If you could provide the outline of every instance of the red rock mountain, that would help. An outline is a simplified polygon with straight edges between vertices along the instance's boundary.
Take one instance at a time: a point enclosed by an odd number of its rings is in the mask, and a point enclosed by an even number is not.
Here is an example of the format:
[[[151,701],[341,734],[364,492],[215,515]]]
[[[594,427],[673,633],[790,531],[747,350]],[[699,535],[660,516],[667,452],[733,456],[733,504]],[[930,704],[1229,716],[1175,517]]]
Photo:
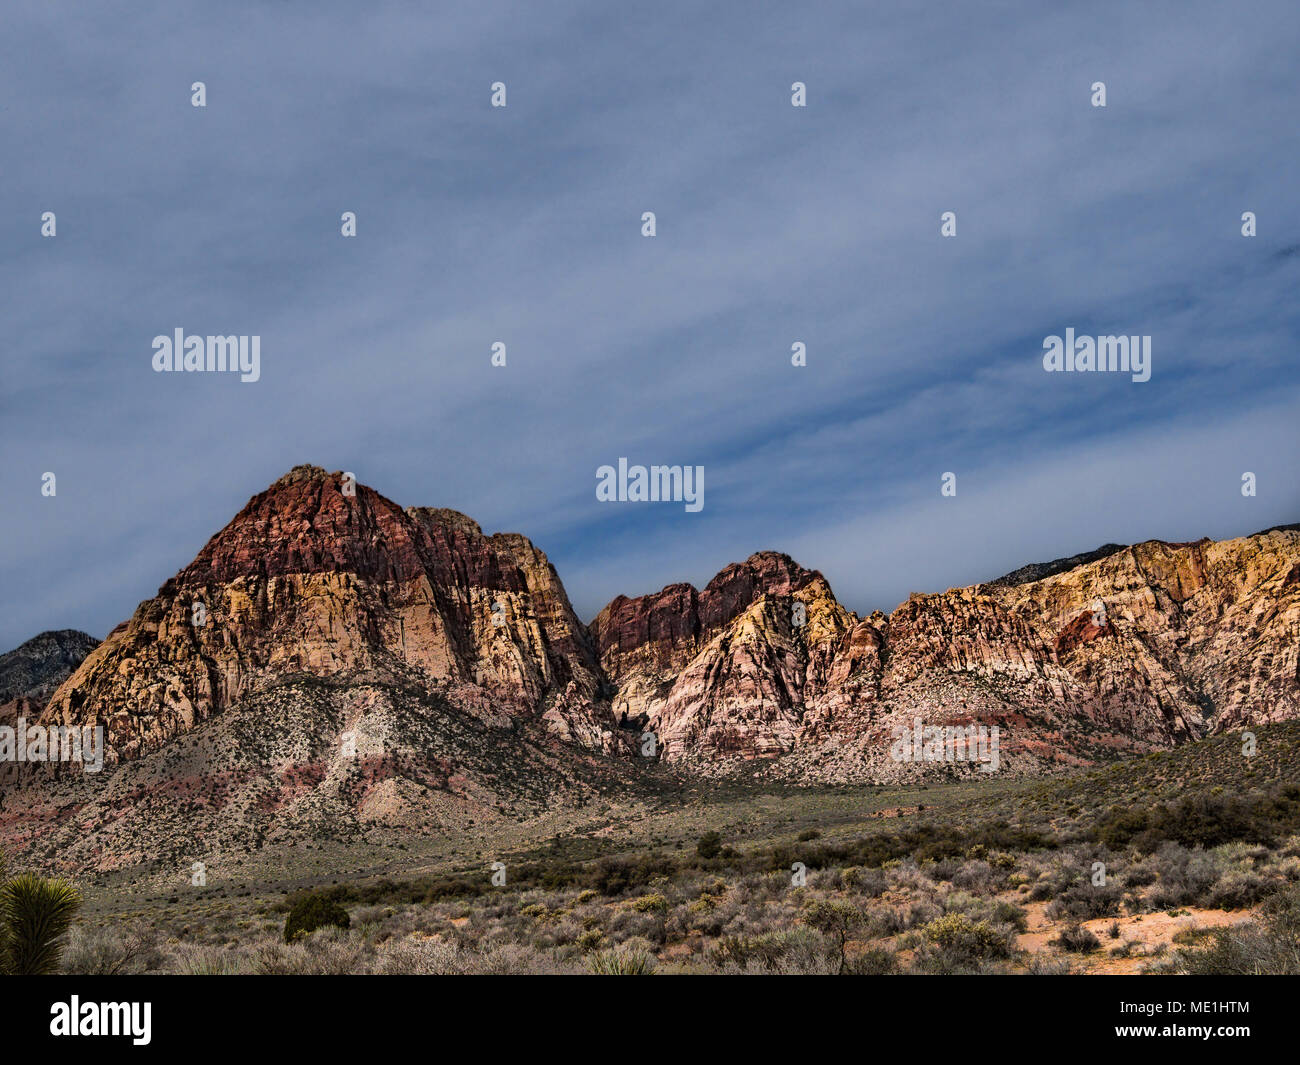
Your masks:
[[[249,502],[194,560],[111,634],[52,697],[45,717],[68,724],[94,719],[108,726],[110,762],[157,746],[286,675],[412,675],[463,701],[489,703],[499,712],[537,716],[563,696],[575,704],[598,694],[600,666],[554,570],[543,553],[518,534],[484,536],[476,523],[455,511],[400,507],[363,485],[345,484],[343,474],[299,466]]]
[[[826,579],[783,555],[765,551],[724,569],[702,591],[683,583],[632,599],[619,596],[583,627],[546,555],[518,534],[484,535],[477,524],[455,511],[401,507],[339,473],[299,466],[252,500],[189,564],[93,650],[47,701],[43,723],[105,726],[108,770],[100,776],[0,765],[0,785],[44,788],[42,802],[0,805],[0,840],[18,848],[40,836],[123,863],[177,808],[191,817],[168,821],[177,847],[195,830],[250,842],[305,826],[382,824],[445,828],[582,799],[604,773],[716,775],[744,766],[798,782],[879,781],[976,771],[967,765],[898,762],[889,755],[894,737],[917,724],[999,726],[1003,769],[1030,773],[1136,753],[1255,723],[1300,716],[1300,529],[1290,527],[1217,543],[1142,543],[1029,567],[989,584],[912,597],[891,613],[860,617],[838,604]],[[643,732],[655,735],[655,759],[641,757]],[[91,843],[77,834],[77,824],[101,826]]]
[[[1024,772],[1083,763],[1175,744],[1225,730],[1300,715],[1300,529],[1287,528],[1218,543],[1148,543],[1096,552],[1084,563],[1033,567],[995,583],[910,598],[892,613],[860,618],[839,606],[821,575],[802,570],[785,556],[762,554],[725,571],[701,593],[680,584],[636,600],[615,599],[591,626],[602,665],[618,691],[613,708],[642,715],[663,740],[665,758],[711,773],[730,758],[782,755],[782,770],[802,780],[884,780],[954,767],[899,764],[889,756],[890,739],[919,720],[928,725],[999,725],[1004,764]]]

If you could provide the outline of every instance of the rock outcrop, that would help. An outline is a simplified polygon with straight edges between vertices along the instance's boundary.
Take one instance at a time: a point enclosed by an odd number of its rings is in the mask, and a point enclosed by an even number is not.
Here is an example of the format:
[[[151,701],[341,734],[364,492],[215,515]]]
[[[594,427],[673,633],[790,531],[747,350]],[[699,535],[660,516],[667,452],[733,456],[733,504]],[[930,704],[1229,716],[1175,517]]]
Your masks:
[[[99,642],[86,633],[75,630],[59,630],[41,633],[13,650],[0,655],[0,705],[20,698],[42,705],[64,680],[70,676]]]
[[[701,593],[683,584],[637,599],[616,598],[595,620],[591,631],[604,668],[618,688],[614,706],[641,716],[662,741],[664,758],[706,773],[729,767],[737,760],[783,755],[781,770],[800,780],[886,780],[956,768],[900,764],[889,757],[891,739],[914,726],[999,726],[1003,766],[1026,772],[1082,764],[1168,746],[1243,725],[1300,716],[1297,635],[1300,631],[1300,532],[1281,529],[1221,543],[1144,543],[1031,566],[989,584],[912,597],[890,614],[859,618],[838,605],[822,577],[766,552],[725,571]],[[726,603],[703,619],[705,601]]]
[[[289,675],[414,677],[469,702],[486,698],[498,711],[523,717],[540,716],[547,702],[569,689],[591,699],[600,689],[600,665],[547,557],[520,535],[484,536],[478,525],[456,511],[401,507],[343,475],[307,466],[296,468],[249,502],[191,563],[113,632],[56,692],[44,716],[47,724],[104,724],[108,733],[108,761],[136,757]]]
[[[75,630],[57,630],[42,633],[0,657],[0,727],[16,728],[19,722],[34,721],[38,719],[51,695],[78,667],[97,645],[98,641],[86,633]],[[0,786],[8,775],[6,766],[0,763]]]
[[[86,854],[105,867],[127,860],[151,833],[177,847],[202,834],[253,846],[273,836],[376,824],[442,831],[590,799],[600,780],[760,772],[797,783],[886,781],[986,772],[988,765],[897,758],[894,741],[923,727],[999,729],[999,770],[1030,773],[1095,763],[1258,723],[1300,717],[1300,530],[1290,526],[1224,542],[1142,543],[1029,566],[994,582],[911,597],[892,612],[860,617],[838,603],[825,577],[776,552],[761,552],[724,569],[702,589],[679,583],[637,598],[618,597],[583,627],[546,555],[519,534],[491,535],[457,511],[400,506],[340,473],[303,466],[252,499],[196,557],[99,645],[78,634],[47,634],[0,660],[0,681],[12,697],[0,717],[105,729],[105,771],[94,778],[53,767],[0,764],[0,841],[20,848],[40,838],[57,853]]]

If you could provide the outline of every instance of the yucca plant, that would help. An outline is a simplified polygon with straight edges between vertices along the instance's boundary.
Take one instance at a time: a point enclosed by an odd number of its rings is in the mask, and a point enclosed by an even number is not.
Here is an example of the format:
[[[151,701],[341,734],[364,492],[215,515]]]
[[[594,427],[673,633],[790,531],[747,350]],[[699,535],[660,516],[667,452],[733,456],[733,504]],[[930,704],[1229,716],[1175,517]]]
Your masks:
[[[4,854],[0,851],[0,973],[11,975],[45,975],[57,971],[64,944],[64,938],[74,920],[82,900],[76,889],[62,879],[46,879],[30,873],[9,878],[5,871]]]
[[[595,975],[649,975],[655,972],[655,959],[647,950],[632,948],[611,948],[594,952],[588,956],[588,968]]]

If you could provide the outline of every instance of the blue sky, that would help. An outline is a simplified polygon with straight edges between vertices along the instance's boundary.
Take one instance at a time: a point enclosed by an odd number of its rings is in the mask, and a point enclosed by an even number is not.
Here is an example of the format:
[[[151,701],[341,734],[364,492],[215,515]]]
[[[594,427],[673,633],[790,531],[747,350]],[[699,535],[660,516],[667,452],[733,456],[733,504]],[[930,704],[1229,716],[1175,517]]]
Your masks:
[[[584,619],[613,597],[711,577],[724,564],[772,547],[824,572],[845,604],[862,612],[1108,542],[1233,536],[1300,519],[1300,205],[1300,87],[1295,63],[1300,11],[1294,3],[894,4],[502,3],[404,4],[134,4],[122,10],[10,0],[0,21],[0,286],[7,345],[0,376],[2,648],[49,628],[78,627],[101,637],[180,567],[254,494],[297,462],[347,470],[402,504],[456,507],[492,531],[523,531],[550,555]],[[175,330],[262,336],[261,381],[151,371],[152,337]],[[1072,326],[1080,333],[1152,335],[1152,380],[1044,373],[1041,341]],[[618,460],[705,466],[705,509],[597,502],[594,471]],[[940,238],[940,213],[957,212],[958,236]],[[41,212],[57,212],[58,237],[40,237]],[[357,238],[339,235],[341,212],[357,212]],[[807,83],[808,107],[790,107],[791,82]],[[206,82],[208,107],[190,107],[191,82]],[[507,84],[508,107],[490,107],[492,82]],[[1090,106],[1092,82],[1106,82],[1107,108]],[[1240,236],[1245,210],[1257,213],[1259,236]],[[58,474],[56,498],[40,495],[42,472]],[[790,366],[792,342],[807,344],[808,366]],[[488,364],[496,340],[507,343],[508,366]],[[957,473],[957,496],[940,497],[943,472]],[[1258,496],[1240,495],[1242,472],[1257,474]],[[658,236],[640,236],[645,210],[657,213]]]

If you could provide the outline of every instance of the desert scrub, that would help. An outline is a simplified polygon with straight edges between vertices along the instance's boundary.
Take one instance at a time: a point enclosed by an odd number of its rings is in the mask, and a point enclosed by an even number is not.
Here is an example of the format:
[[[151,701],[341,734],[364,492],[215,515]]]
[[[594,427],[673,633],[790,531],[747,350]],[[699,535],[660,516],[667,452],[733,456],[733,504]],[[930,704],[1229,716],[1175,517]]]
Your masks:
[[[850,957],[845,970],[847,975],[891,975],[900,972],[899,960],[893,951],[880,947],[869,947]]]
[[[995,900],[990,914],[990,920],[995,924],[1003,924],[1009,926],[1017,932],[1026,932],[1028,927],[1027,914],[1025,910],[1011,902],[999,899]]]
[[[1172,943],[1179,945],[1188,946],[1197,944],[1211,936],[1212,930],[1204,927],[1190,927],[1179,930],[1172,937]]]
[[[631,901],[630,905],[636,912],[644,914],[659,914],[666,913],[669,907],[668,900],[661,894],[656,893],[644,895]]]
[[[1264,898],[1276,889],[1276,884],[1252,871],[1246,870],[1232,870],[1222,876],[1206,896],[1208,904],[1212,907],[1221,909],[1232,910],[1250,907]]]
[[[1103,917],[1119,916],[1124,889],[1117,877],[1111,876],[1104,885],[1095,885],[1090,878],[1081,877],[1073,882],[1056,896],[1045,908],[1045,914],[1050,921],[1072,920],[1076,922]]]
[[[89,929],[79,926],[74,928],[69,936],[62,960],[62,971],[82,975],[101,975],[106,976],[143,973],[159,968],[163,961],[155,932],[141,924],[118,928],[103,927]]]
[[[298,899],[293,905],[286,919],[284,931],[284,939],[286,943],[293,943],[296,939],[326,926],[332,926],[347,930],[350,926],[350,918],[347,911],[339,904],[321,893],[310,893]]]
[[[1300,889],[1293,888],[1272,897],[1263,904],[1259,920],[1238,926],[1212,929],[1200,948],[1180,950],[1169,967],[1172,971],[1192,975],[1300,975]]]
[[[1009,936],[995,929],[985,920],[974,921],[965,913],[953,912],[933,920],[919,930],[924,940],[956,956],[976,961],[1008,957],[1010,953]]]
[[[722,848],[722,842],[720,834],[715,831],[709,831],[702,835],[697,842],[696,852],[699,857],[706,860],[713,859],[719,855]]]
[[[1148,906],[1155,910],[1166,910],[1191,905],[1205,905],[1209,902],[1211,891],[1216,885],[1227,862],[1217,854],[1199,849],[1190,850],[1178,844],[1164,842],[1157,850],[1153,860],[1159,877],[1145,897]]]
[[[724,973],[773,974],[826,974],[835,972],[839,962],[821,934],[805,925],[755,936],[723,936],[705,957],[715,971]]]
[[[839,954],[839,974],[845,973],[847,962],[846,950],[848,938],[852,932],[864,924],[865,916],[863,912],[851,904],[837,900],[816,900],[806,907],[804,913],[805,923],[838,944]]]
[[[1061,949],[1071,953],[1090,953],[1101,949],[1101,943],[1092,932],[1078,924],[1074,924],[1065,928],[1053,943]]]
[[[654,957],[647,949],[621,947],[598,951],[588,956],[588,968],[595,975],[646,975],[653,974],[656,964]]]
[[[870,898],[875,898],[884,893],[888,886],[888,882],[885,873],[878,869],[851,866],[843,870],[841,877],[844,887],[856,893],[865,895]]]

